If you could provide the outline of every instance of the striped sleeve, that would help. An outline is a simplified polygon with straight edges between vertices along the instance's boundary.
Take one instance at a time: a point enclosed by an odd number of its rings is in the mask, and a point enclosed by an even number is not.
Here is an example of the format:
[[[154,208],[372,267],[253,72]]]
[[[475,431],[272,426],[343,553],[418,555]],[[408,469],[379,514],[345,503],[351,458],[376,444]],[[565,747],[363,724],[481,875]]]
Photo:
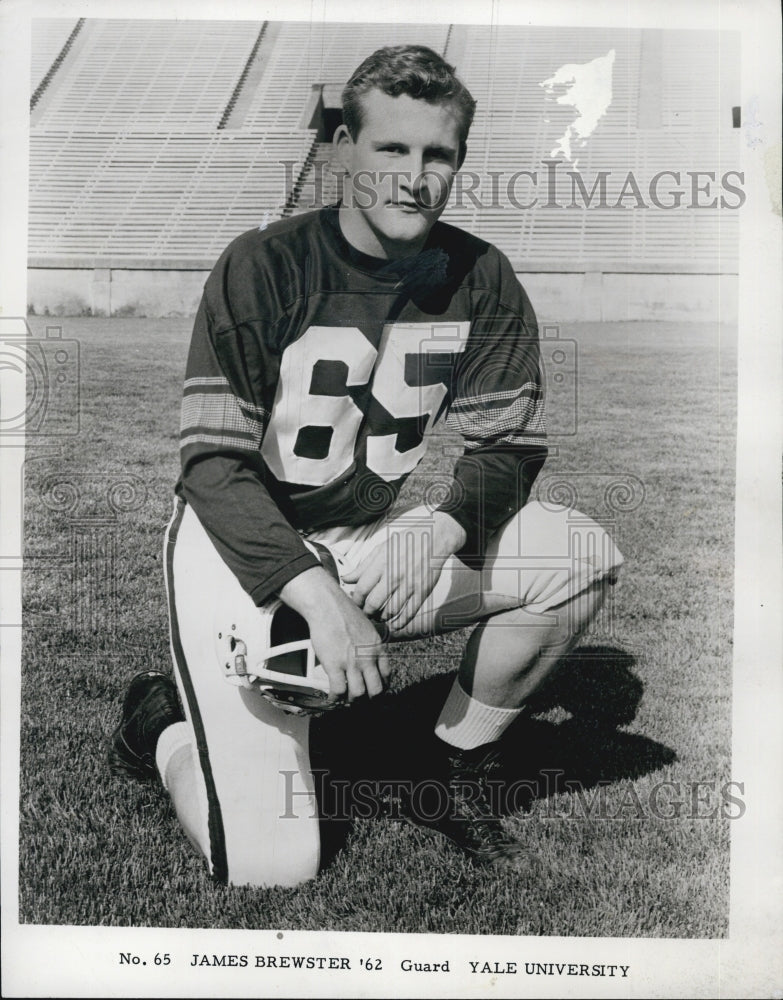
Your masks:
[[[460,431],[465,441],[466,450],[470,451],[487,444],[540,445],[544,442],[546,433],[543,391],[540,381],[527,381],[512,389],[461,397],[452,404],[449,416],[450,427]]]
[[[468,540],[462,554],[465,559],[481,558],[491,534],[528,501],[530,489],[546,457],[545,406],[536,317],[526,295],[505,259],[499,295],[488,310],[474,320],[466,350],[456,368],[446,426],[461,433],[465,452],[455,465],[452,494],[441,507],[464,527]]]
[[[259,327],[215,333],[205,298],[196,317],[188,359],[181,414],[181,473],[178,491],[192,507],[220,555],[258,606],[295,576],[318,563],[267,488],[259,449],[269,415],[267,401],[261,396],[252,397],[255,390],[247,366],[256,371],[271,365],[263,348],[263,330]],[[259,377],[255,384],[263,387],[265,381]]]
[[[181,419],[181,433],[180,444],[183,449],[191,445],[205,445],[234,448],[255,452],[259,449],[269,414],[265,408],[240,399],[234,395],[227,378],[220,376],[193,376],[185,380]]]

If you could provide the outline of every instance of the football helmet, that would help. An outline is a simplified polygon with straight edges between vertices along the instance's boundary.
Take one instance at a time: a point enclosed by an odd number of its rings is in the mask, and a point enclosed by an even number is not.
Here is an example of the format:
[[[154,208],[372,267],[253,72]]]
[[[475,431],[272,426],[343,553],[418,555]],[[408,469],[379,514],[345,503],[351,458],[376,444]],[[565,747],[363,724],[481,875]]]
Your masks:
[[[329,680],[325,670],[317,659],[310,637],[308,624],[300,614],[275,596],[257,608],[218,607],[215,622],[215,646],[221,671],[226,681],[237,686],[253,689],[282,709],[293,714],[315,714],[339,706],[336,702],[328,702]],[[322,565],[340,582],[342,562],[325,544],[304,542],[319,559]]]

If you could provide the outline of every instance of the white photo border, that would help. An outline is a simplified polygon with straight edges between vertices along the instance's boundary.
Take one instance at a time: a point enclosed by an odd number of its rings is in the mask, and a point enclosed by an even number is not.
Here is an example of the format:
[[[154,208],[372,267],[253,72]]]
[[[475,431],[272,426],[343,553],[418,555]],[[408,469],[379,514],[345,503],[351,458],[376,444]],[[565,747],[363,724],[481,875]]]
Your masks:
[[[774,205],[780,181],[780,12],[773,0],[733,3],[716,0],[648,0],[631,5],[619,0],[553,0],[539,3],[396,0],[394,20],[413,22],[510,23],[721,29],[742,31],[742,104],[757,100],[760,145],[742,147],[747,200],[741,216],[733,721],[733,777],[744,782],[746,817],[732,824],[730,934],[720,940],[466,937],[462,935],[395,935],[285,931],[285,946],[298,952],[351,957],[352,973],[302,972],[244,975],[245,969],[191,969],[186,966],[194,952],[263,954],[279,947],[282,934],[274,931],[39,926],[18,924],[19,743],[20,681],[21,448],[0,448],[3,487],[0,565],[0,605],[2,609],[2,976],[3,996],[120,997],[321,996],[484,996],[536,996],[783,997],[783,774],[783,687],[781,627],[781,329],[781,217]],[[25,316],[26,296],[29,69],[30,17],[111,17],[365,21],[389,19],[389,11],[355,0],[272,3],[261,0],[232,0],[229,6],[210,0],[5,0],[0,6],[0,80],[3,105],[0,138],[0,218],[2,222],[0,316]],[[470,976],[466,959],[483,962],[532,961],[625,965],[632,969],[630,978],[611,980]],[[118,966],[118,952],[178,955],[178,964],[131,974]],[[425,978],[400,971],[402,956],[419,962],[449,960],[465,974]],[[13,413],[24,404],[24,386],[3,372],[3,406]],[[358,968],[358,959],[383,956],[387,970],[374,979]]]

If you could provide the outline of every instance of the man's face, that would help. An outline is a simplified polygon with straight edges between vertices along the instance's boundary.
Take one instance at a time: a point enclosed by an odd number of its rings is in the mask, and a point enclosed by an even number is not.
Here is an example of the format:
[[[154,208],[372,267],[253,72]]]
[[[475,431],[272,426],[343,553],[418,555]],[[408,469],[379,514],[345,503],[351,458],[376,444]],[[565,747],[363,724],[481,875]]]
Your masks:
[[[459,122],[456,110],[452,104],[432,104],[403,95],[392,97],[375,88],[362,97],[363,116],[361,127],[355,141],[343,125],[335,137],[340,160],[348,173],[340,221],[345,237],[358,249],[374,256],[394,258],[415,252],[423,245],[432,226],[444,210],[460,161]]]

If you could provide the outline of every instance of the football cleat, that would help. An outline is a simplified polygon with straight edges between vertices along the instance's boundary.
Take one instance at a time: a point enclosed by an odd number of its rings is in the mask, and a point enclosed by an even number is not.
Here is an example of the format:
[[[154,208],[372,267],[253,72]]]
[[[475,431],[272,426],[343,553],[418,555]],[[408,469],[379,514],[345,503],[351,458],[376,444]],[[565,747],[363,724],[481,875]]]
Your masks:
[[[112,773],[142,780],[156,777],[155,752],[158,738],[165,728],[172,724],[183,721],[185,717],[179,702],[176,686],[170,677],[156,671],[148,671],[135,676],[131,681],[124,700],[120,722],[113,733],[108,755],[109,765]]]
[[[490,866],[505,867],[513,865],[520,860],[524,852],[522,845],[507,834],[501,824],[500,818],[492,807],[489,781],[499,770],[500,751],[497,743],[486,744],[473,750],[461,750],[437,740],[439,747],[436,755],[442,759],[439,772],[443,782],[442,787],[445,793],[436,814],[426,813],[409,790],[402,797],[403,818],[409,822],[448,838],[476,862]]]
[[[217,606],[214,628],[215,651],[222,674],[228,682],[241,687],[252,688],[278,707],[292,714],[317,714],[336,707],[341,703],[329,701],[330,684],[326,672],[316,657],[306,620],[277,597],[250,611],[230,606]],[[324,544],[304,542],[339,582],[342,564]]]

